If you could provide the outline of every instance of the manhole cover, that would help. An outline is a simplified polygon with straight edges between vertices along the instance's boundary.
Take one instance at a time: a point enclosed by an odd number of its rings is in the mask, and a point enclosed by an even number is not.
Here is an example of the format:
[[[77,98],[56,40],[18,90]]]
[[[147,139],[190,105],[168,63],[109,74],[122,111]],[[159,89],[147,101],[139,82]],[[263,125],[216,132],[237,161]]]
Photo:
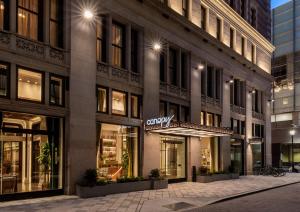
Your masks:
[[[180,202],[176,203],[162,206],[167,208],[175,211],[191,207],[195,206],[194,205],[184,202]]]

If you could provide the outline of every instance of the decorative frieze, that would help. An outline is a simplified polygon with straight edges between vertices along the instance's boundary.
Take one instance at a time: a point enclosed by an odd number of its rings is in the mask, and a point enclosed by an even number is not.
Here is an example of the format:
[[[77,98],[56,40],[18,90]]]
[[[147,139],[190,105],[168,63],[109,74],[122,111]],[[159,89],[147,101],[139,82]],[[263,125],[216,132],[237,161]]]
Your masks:
[[[123,70],[116,68],[112,68],[112,76],[116,78],[126,80],[126,82],[129,78],[129,72],[125,70]]]
[[[4,32],[0,32],[0,43],[6,45],[10,44],[10,35]]]
[[[27,40],[17,37],[16,40],[16,45],[17,49],[18,49],[29,54],[39,57],[44,57],[44,54],[45,50],[44,46],[36,42],[31,41]]]
[[[63,51],[61,50],[56,49],[52,48],[50,48],[49,55],[51,60],[55,60],[61,63],[64,63],[65,57],[65,55]]]

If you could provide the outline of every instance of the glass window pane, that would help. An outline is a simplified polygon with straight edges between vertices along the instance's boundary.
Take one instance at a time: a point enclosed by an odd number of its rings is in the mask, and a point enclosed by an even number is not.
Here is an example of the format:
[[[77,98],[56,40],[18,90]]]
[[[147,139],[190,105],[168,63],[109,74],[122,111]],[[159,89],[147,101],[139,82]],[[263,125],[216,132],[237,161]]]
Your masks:
[[[116,91],[112,91],[112,113],[118,115],[124,115],[124,117],[127,113],[127,97],[126,93]]]
[[[58,46],[58,23],[53,21],[50,21],[50,45],[53,46]]]
[[[59,105],[63,105],[63,79],[58,77],[51,76],[50,79],[50,103],[52,104]]]
[[[8,94],[8,84],[9,86],[8,77],[8,67],[5,65],[0,64],[0,96],[7,96]]]
[[[209,126],[213,126],[213,114],[209,113],[207,113],[206,116],[206,125]]]
[[[4,28],[4,11],[5,7],[4,2],[3,0],[0,0],[0,30],[3,30]]]
[[[42,74],[37,72],[29,71],[24,69],[18,68],[18,97],[19,99],[35,101],[42,102]]]
[[[121,177],[137,177],[138,175],[138,128],[136,127],[118,125],[106,124],[98,124],[97,159],[97,167],[100,178],[116,181],[115,180]]]
[[[103,88],[98,88],[98,94],[97,109],[98,112],[107,112],[107,100],[108,98],[107,93],[107,89]]]
[[[169,109],[170,115],[174,115],[173,121],[174,120],[176,121],[179,120],[179,107],[178,109],[179,106],[175,104],[170,104],[170,108]]]
[[[139,118],[139,100],[138,96],[136,96],[132,95],[131,98],[131,114],[133,118]]]
[[[25,10],[19,8],[18,11],[18,34],[19,34],[26,37],[37,40],[38,30],[38,15]]]

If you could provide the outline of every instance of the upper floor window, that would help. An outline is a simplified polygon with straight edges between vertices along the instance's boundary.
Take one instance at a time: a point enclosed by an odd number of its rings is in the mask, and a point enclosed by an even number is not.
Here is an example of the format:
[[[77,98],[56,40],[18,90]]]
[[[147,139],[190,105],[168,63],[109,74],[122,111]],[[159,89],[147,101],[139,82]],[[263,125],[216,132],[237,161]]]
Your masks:
[[[126,116],[127,114],[127,93],[113,90],[112,93],[112,114]]]
[[[214,114],[210,113],[206,113],[206,126],[214,126]]]
[[[184,122],[185,122],[189,121],[190,117],[189,112],[190,112],[189,107],[181,106],[181,113],[180,120]]]
[[[182,15],[186,17],[187,15],[187,0],[181,0],[182,2]]]
[[[254,45],[252,43],[251,48],[251,62],[255,63],[256,61],[256,49]]]
[[[97,52],[96,57],[97,55],[97,61],[102,62],[106,62],[106,38],[105,23],[105,19],[104,17],[100,17],[99,20],[99,24],[98,22],[96,26],[97,42],[96,46],[97,48]]]
[[[245,106],[245,100],[246,102],[245,95],[245,81],[242,81],[238,79],[234,79],[233,83],[230,86],[230,100],[231,104],[244,108]]]
[[[212,66],[208,66],[207,69],[207,78],[206,82],[207,88],[207,96],[213,98],[214,96],[214,87],[215,83],[213,78],[213,74],[214,70]]]
[[[131,117],[134,118],[140,118],[140,113],[141,107],[140,109],[141,102],[140,97],[136,95],[131,95]]]
[[[201,28],[204,30],[206,30],[206,22],[207,14],[206,13],[207,9],[203,6],[201,6]]]
[[[235,7],[235,3],[234,5],[235,1],[233,0],[229,0],[230,7],[231,6],[234,10]]]
[[[9,94],[9,66],[4,64],[0,64],[0,96],[5,97],[7,97]]]
[[[54,76],[50,76],[50,104],[57,105],[61,106],[64,105],[64,81],[63,77]]]
[[[138,70],[138,31],[134,29],[132,29],[131,32],[131,71],[136,72],[137,74]]]
[[[264,103],[263,96],[263,92],[256,89],[255,88],[255,92],[252,93],[252,110],[258,113],[263,113],[263,101]]]
[[[9,2],[11,1],[7,0],[0,0],[0,30],[9,30]]]
[[[250,17],[250,22],[253,27],[256,28],[257,13],[255,8],[251,8]]]
[[[242,35],[241,40],[241,55],[244,56],[245,56],[245,44],[246,46],[245,41],[245,39]]]
[[[169,109],[170,115],[174,115],[174,116],[173,120],[177,120],[175,121],[179,120],[179,105],[175,104],[169,104]]]
[[[188,79],[188,70],[187,72],[188,68],[187,66],[188,64],[188,57],[187,53],[181,52],[181,87],[186,89],[187,87],[188,81],[187,83]]]
[[[166,74],[166,70],[165,72],[166,68],[166,57],[163,51],[162,53],[161,51],[160,56],[160,68],[159,66],[160,70],[160,80],[161,82],[165,82],[166,80],[166,76],[165,76]]]
[[[63,31],[62,27],[63,7],[63,0],[51,0],[50,3],[50,44],[51,46],[63,48],[63,37],[62,33]]]
[[[43,41],[43,27],[42,18],[43,18],[42,11],[42,7],[43,9],[42,2],[44,1],[38,0],[18,0],[17,11],[18,16],[17,23],[18,34],[31,39]]]
[[[166,116],[167,116],[167,102],[161,101],[160,100],[159,109],[159,113],[161,117]]]
[[[126,67],[125,66],[125,27],[119,23],[113,22],[112,29],[112,65],[122,68]]]
[[[230,28],[230,48],[232,48],[233,50],[234,46],[234,29],[232,28]]]
[[[245,0],[240,0],[240,10],[241,12],[240,13],[242,17],[245,17]]]
[[[221,19],[217,18],[216,31],[216,38],[219,40],[221,40],[222,34],[221,35],[222,32],[222,28],[221,30],[222,26]]]
[[[170,48],[169,51],[169,68],[170,80],[171,84],[177,86],[178,84],[178,75],[177,77],[178,72],[176,71],[178,71],[177,62],[177,50],[176,50],[172,48]]]
[[[107,88],[99,87],[97,89],[97,112],[107,113],[108,111],[108,90]]]
[[[42,102],[43,81],[43,75],[42,73],[29,70],[21,68],[18,68],[18,78],[17,95],[18,99],[33,101]]]

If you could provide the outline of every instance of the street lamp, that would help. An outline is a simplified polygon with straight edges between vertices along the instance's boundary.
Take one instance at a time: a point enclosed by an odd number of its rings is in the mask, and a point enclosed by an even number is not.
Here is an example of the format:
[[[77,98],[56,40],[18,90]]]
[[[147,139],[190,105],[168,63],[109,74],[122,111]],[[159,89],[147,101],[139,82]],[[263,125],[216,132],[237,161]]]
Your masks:
[[[290,136],[291,134],[292,144],[292,172],[294,172],[295,171],[294,166],[294,143],[293,138],[296,132],[295,129],[291,129],[289,132]]]

